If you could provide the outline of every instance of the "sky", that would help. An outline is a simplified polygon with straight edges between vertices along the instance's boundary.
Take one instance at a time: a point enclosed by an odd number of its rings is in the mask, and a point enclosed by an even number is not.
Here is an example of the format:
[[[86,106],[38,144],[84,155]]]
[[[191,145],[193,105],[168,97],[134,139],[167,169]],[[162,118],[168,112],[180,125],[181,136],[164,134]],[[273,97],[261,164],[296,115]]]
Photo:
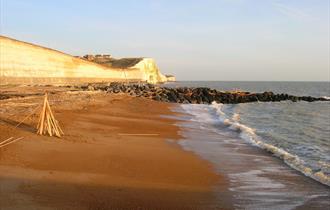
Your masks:
[[[161,71],[168,74],[174,74],[178,80],[268,81],[330,81],[329,16],[329,8],[330,0],[115,0],[0,0],[0,34],[20,40],[37,44],[59,50],[72,55],[99,54],[110,54],[114,57],[151,57],[155,59]]]

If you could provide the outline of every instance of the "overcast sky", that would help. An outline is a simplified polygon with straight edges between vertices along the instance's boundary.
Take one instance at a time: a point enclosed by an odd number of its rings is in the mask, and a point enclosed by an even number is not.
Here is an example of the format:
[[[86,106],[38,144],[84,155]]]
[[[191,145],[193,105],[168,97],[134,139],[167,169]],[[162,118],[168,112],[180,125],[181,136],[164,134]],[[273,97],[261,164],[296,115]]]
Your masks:
[[[6,36],[56,49],[73,55],[96,54],[110,54],[116,57],[151,57],[155,59],[162,72],[176,75],[178,80],[229,80],[304,81],[325,81],[330,80],[329,59],[329,0],[174,0],[86,0],[1,0],[1,34]]]

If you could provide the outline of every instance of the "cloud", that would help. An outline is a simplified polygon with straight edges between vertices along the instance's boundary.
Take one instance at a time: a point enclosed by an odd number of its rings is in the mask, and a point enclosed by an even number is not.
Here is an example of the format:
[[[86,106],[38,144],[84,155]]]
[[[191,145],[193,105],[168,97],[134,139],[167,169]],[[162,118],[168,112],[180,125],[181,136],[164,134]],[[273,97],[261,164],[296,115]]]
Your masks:
[[[298,20],[309,21],[318,20],[318,18],[307,13],[300,9],[289,6],[281,3],[275,2],[273,2],[272,5],[281,13],[285,15]]]

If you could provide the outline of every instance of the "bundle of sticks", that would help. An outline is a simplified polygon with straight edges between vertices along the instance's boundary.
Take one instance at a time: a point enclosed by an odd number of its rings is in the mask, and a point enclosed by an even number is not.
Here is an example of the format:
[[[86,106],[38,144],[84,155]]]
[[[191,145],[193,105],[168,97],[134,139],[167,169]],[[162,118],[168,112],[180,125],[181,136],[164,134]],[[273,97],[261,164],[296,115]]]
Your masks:
[[[50,107],[48,100],[48,96],[46,92],[45,95],[45,96],[42,110],[40,116],[39,121],[37,127],[37,134],[42,135],[47,134],[47,133],[51,136],[62,137],[60,136],[65,134],[64,133],[60,127],[57,120],[55,119]]]
[[[11,137],[1,142],[0,143],[0,148],[6,146],[10,144],[18,141],[24,138],[22,137],[17,138]]]

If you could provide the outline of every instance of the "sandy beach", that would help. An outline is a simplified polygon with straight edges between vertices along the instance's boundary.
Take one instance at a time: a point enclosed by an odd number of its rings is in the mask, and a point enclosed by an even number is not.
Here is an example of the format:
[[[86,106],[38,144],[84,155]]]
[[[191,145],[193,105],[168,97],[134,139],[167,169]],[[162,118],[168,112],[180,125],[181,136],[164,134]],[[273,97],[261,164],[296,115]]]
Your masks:
[[[86,1],[70,0],[44,1],[0,0],[0,210],[228,210],[330,210],[330,100],[329,1],[242,0],[192,1]]]
[[[65,88],[40,87],[2,88],[2,92],[11,93],[32,94],[26,98],[15,97],[0,101],[0,134],[2,140],[12,137],[25,137],[20,141],[0,149],[0,209],[135,209],[232,209],[226,178],[216,173],[209,163],[190,152],[185,151],[175,142],[181,138],[175,120],[161,116],[178,114],[170,110],[172,105],[141,98],[135,98],[122,95],[110,95],[103,92],[67,92]],[[49,101],[57,119],[66,134],[61,138],[36,135],[36,125],[38,118],[38,113],[34,114],[17,128],[14,127],[41,104],[43,99],[43,93],[45,89],[49,89]],[[213,190],[215,185],[224,192],[218,192],[216,197]]]

